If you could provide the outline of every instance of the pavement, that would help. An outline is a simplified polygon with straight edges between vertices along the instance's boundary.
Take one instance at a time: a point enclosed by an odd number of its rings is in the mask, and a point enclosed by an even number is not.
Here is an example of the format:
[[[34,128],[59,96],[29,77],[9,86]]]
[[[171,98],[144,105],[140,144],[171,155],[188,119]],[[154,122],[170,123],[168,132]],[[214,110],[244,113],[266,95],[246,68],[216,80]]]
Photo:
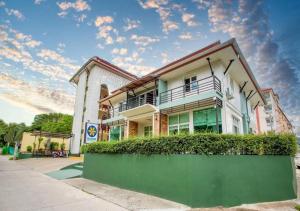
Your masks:
[[[66,179],[57,175],[73,166],[77,168],[82,159],[78,158],[34,158],[15,161],[9,161],[8,157],[0,156],[0,211],[19,210],[100,210],[106,211],[123,210],[160,210],[175,211],[179,210],[202,211],[259,211],[263,210],[270,211],[283,211],[295,210],[294,207],[300,203],[300,199],[286,201],[243,205],[229,208],[218,207],[210,208],[190,208],[185,205],[149,195],[123,189],[99,183],[82,178],[74,178]],[[297,183],[300,188],[300,170],[297,169]],[[300,191],[298,187],[298,196]]]
[[[76,211],[77,210],[89,210],[122,211],[127,209],[113,203],[104,200],[95,196],[82,191],[59,180],[54,179],[45,175],[42,173],[29,168],[25,165],[20,164],[27,162],[9,161],[7,156],[0,156],[0,211],[9,211],[28,210],[32,211],[39,210],[43,211],[68,210]],[[40,169],[44,171],[45,167],[37,165],[36,169]],[[52,166],[58,166],[53,164],[49,168],[56,169]],[[35,162],[41,162],[40,160]]]

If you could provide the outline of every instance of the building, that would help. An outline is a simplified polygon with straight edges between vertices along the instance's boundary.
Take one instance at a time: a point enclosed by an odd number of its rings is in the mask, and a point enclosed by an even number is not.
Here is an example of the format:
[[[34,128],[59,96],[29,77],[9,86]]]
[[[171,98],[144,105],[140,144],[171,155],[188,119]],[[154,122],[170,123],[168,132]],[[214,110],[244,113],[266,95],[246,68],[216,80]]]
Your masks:
[[[256,110],[257,128],[257,133],[265,133],[271,131],[273,131],[277,133],[291,133],[293,132],[293,128],[291,123],[281,108],[279,100],[279,96],[274,92],[272,88],[268,88],[266,89],[262,89],[262,93],[266,102],[266,105],[262,106],[258,106]]]
[[[93,57],[84,64],[75,74],[70,80],[70,82],[76,85],[76,92],[73,122],[72,130],[71,153],[76,154],[80,153],[80,146],[82,145],[84,138],[85,123],[88,122],[97,123],[98,121],[99,105],[98,101],[108,95],[108,90],[114,90],[133,81],[139,78],[115,66],[104,60],[97,57]]]
[[[43,140],[40,144],[39,149],[44,150],[45,150],[46,146],[50,147],[49,146],[51,142],[56,142],[60,147],[62,143],[63,144],[65,145],[65,150],[68,151],[70,150],[70,141],[71,135],[69,134],[58,133],[54,133],[39,131],[35,131],[31,132],[24,132],[22,136],[20,152],[27,152],[27,147],[31,145],[32,150],[38,150],[38,140],[39,138],[43,138]]]
[[[98,140],[118,140],[138,136],[150,136],[167,135],[179,133],[191,133],[199,131],[213,131],[221,133],[234,133],[239,134],[256,133],[256,116],[254,111],[258,105],[264,105],[264,100],[260,88],[235,39],[231,39],[223,43],[216,42],[139,78],[99,58],[91,58],[70,80],[77,85],[77,89],[73,127],[73,139],[71,149],[71,153],[79,153],[79,147],[83,142],[84,126],[86,122],[98,122],[100,132]]]

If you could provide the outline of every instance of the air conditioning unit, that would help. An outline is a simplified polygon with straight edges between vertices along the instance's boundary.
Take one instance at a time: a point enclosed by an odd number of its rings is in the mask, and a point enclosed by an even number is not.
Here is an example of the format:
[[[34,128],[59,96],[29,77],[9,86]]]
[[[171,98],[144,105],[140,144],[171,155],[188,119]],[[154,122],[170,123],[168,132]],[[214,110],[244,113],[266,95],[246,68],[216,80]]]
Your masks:
[[[228,100],[230,100],[234,98],[234,96],[232,90],[229,88],[227,88],[226,92],[226,96]]]

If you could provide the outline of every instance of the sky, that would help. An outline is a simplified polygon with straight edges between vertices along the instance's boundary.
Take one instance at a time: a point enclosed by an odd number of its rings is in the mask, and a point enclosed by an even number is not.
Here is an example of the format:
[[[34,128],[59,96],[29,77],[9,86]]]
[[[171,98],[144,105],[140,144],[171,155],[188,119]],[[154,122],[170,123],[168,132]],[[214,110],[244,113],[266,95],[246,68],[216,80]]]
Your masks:
[[[49,0],[0,0],[0,118],[8,122],[25,122],[28,126],[33,120],[34,115],[42,113],[59,112],[73,114],[73,110],[76,87],[69,83],[69,79],[88,59],[94,56],[98,56],[138,76],[144,75],[168,63],[218,40],[223,42],[231,38],[235,37],[261,87],[272,87],[279,96],[282,107],[294,126],[297,133],[300,134],[300,25],[300,1],[296,0],[263,1],[259,0],[188,0],[184,1],[158,0]]]

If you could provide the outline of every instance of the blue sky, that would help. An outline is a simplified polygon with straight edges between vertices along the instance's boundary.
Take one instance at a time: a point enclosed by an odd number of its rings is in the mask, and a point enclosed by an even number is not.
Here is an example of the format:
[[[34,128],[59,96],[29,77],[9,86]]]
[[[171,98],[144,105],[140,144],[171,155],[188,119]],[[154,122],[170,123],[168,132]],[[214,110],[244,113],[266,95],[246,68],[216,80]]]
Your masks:
[[[295,126],[300,126],[300,101],[297,97],[300,93],[300,55],[299,51],[300,43],[299,39],[300,33],[300,1],[264,1],[228,0],[224,1],[192,0],[187,1],[151,0],[114,1],[110,0],[70,0],[60,1],[40,0],[24,1],[12,0],[6,1],[0,0],[0,118],[10,122],[23,122],[30,124],[35,114],[47,112],[56,112],[73,113],[73,108],[75,88],[67,81],[80,66],[92,56],[98,56],[107,60],[128,71],[141,76],[163,65],[213,42],[218,40],[225,41],[232,37],[236,38],[259,82],[262,87],[273,87],[279,94],[283,108]]]

